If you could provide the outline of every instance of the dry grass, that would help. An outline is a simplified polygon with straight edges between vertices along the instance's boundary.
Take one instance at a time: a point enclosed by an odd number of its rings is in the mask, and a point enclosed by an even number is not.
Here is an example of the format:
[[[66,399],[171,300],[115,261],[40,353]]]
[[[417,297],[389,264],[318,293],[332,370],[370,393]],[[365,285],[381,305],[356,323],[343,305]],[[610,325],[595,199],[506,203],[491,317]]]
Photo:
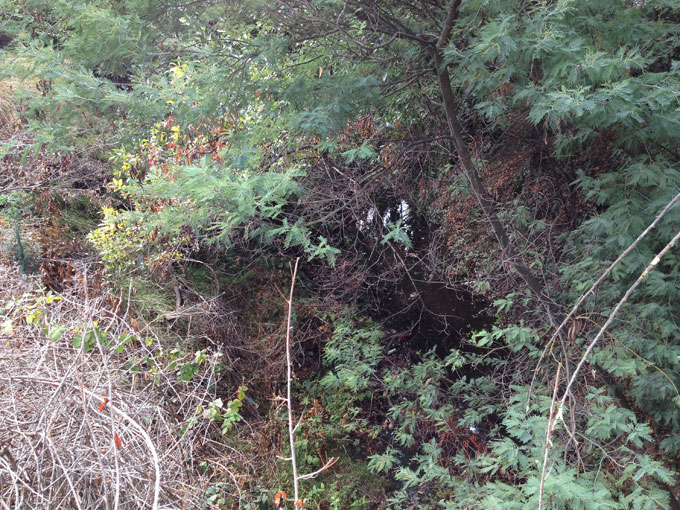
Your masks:
[[[128,343],[121,354],[99,344],[88,352],[72,344],[72,332],[78,328],[83,332],[97,327],[120,339],[120,334],[136,334],[123,311],[114,314],[104,296],[93,296],[84,277],[81,288],[71,288],[56,302],[39,304],[39,297],[44,295],[39,277],[26,277],[9,265],[0,265],[0,301],[8,303],[0,317],[0,509],[18,508],[43,509],[70,508],[79,509],[202,508],[205,489],[216,479],[227,480],[235,502],[242,501],[241,489],[249,476],[233,472],[233,465],[248,466],[248,461],[240,454],[214,439],[215,425],[201,419],[191,427],[187,427],[199,408],[211,400],[208,388],[215,383],[212,370],[202,370],[190,383],[178,384],[175,371],[165,368],[159,363],[153,376],[148,369],[137,373],[130,366],[131,360],[155,355],[159,352],[141,341]],[[63,337],[53,342],[46,333],[59,325],[65,327]],[[195,467],[199,460],[206,462],[210,468],[203,474]],[[27,318],[38,310],[36,324],[27,324]]]
[[[20,128],[19,117],[17,111],[17,106],[12,97],[14,88],[16,84],[10,81],[0,82],[0,140],[7,140],[16,134]]]

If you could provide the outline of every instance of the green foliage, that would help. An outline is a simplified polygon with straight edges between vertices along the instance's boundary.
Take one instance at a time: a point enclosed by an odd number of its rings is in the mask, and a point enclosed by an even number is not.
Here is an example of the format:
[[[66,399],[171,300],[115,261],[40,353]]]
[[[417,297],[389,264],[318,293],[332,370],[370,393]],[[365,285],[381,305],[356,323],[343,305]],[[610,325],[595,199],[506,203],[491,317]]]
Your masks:
[[[7,194],[0,194],[0,218],[4,218],[10,228],[4,232],[3,251],[9,252],[10,258],[17,263],[24,274],[33,273],[37,271],[39,264],[39,246],[25,238],[22,234],[22,223],[29,215],[33,206],[33,197],[30,193],[21,191],[14,191]]]
[[[377,325],[369,323],[360,328],[352,319],[341,318],[334,322],[334,329],[332,338],[325,347],[324,362],[334,368],[322,378],[321,384],[324,389],[331,391],[348,391],[357,396],[366,395],[365,391],[375,388],[374,374],[384,355],[384,347],[379,343],[384,334]]]
[[[104,207],[104,224],[90,235],[110,270],[129,271],[142,260],[150,268],[181,260],[183,255],[203,245],[229,250],[236,244],[254,241],[283,250],[302,249],[310,260],[318,257],[328,260],[332,266],[339,251],[323,236],[318,236],[315,241],[302,218],[296,218],[287,212],[291,205],[303,198],[304,192],[297,182],[306,174],[297,164],[264,173],[255,168],[261,159],[256,148],[245,149],[249,156],[237,155],[226,148],[193,164],[186,157],[186,152],[192,152],[206,143],[213,143],[216,150],[223,142],[210,142],[204,135],[185,134],[170,116],[165,122],[154,127],[150,138],[143,143],[144,150],[154,155],[143,159],[150,165],[142,182],[131,174],[141,165],[139,155],[119,151],[115,159],[123,164],[110,186],[133,202],[136,209],[127,213]]]
[[[77,349],[81,349],[85,352],[89,352],[93,350],[100,344],[105,347],[109,348],[112,344],[108,334],[100,329],[97,324],[93,324],[92,327],[85,327],[83,332],[80,328],[75,328],[72,343],[73,347]],[[53,339],[52,334],[50,339]]]
[[[20,97],[34,142],[24,156],[45,146],[54,151],[105,150],[117,168],[109,189],[122,205],[103,209],[103,223],[89,236],[111,275],[130,279],[139,314],[153,316],[176,307],[171,295],[148,281],[149,274],[169,275],[194,255],[237,266],[306,255],[312,267],[303,287],[327,308],[334,298],[314,277],[341,261],[337,281],[351,281],[352,316],[329,319],[331,339],[319,343],[325,374],[297,383],[310,393],[303,403],[317,410],[298,429],[303,465],[318,467],[320,445],[352,452],[370,443],[372,455],[363,468],[387,481],[387,506],[524,509],[537,505],[553,374],[559,361],[570,368],[632,282],[680,227],[680,206],[671,210],[579,311],[579,318],[556,344],[544,345],[555,326],[522,290],[499,298],[512,283],[484,281],[476,269],[496,270],[496,251],[467,246],[483,231],[471,216],[463,221],[469,235],[451,240],[441,228],[470,194],[453,173],[437,80],[432,71],[431,49],[447,13],[441,2],[284,2],[274,10],[266,2],[0,1],[1,30],[14,37],[10,51],[2,52],[0,77],[22,79]],[[680,113],[677,100],[680,87],[678,5],[667,1],[577,0],[534,2],[472,0],[463,3],[443,53],[474,158],[510,211],[498,216],[512,229],[510,239],[545,283],[558,315],[582,294],[678,192]],[[662,508],[670,505],[661,484],[675,485],[676,465],[663,466],[662,453],[675,459],[680,447],[680,327],[677,316],[680,269],[671,255],[648,275],[593,353],[550,440],[549,471],[544,492],[552,508]],[[463,277],[496,298],[497,323],[472,334],[443,357],[433,351],[406,361],[388,355],[381,326],[362,317],[360,307],[377,267],[387,275],[398,274],[397,249],[419,261],[422,277],[450,281],[449,258],[470,262]],[[379,212],[415,182],[427,229],[420,245],[406,220],[384,221],[375,239],[358,227],[368,210]],[[130,370],[148,370],[162,362],[187,386],[216,365],[204,350],[179,349],[130,362]],[[77,349],[120,348],[122,342],[96,326],[72,333],[46,320],[42,305],[25,308],[26,320],[55,342],[71,335]],[[349,462],[347,492],[322,481],[308,487],[311,500],[328,500],[331,508],[369,506],[357,493],[362,470]],[[188,427],[202,418],[217,422],[226,435],[240,418],[245,387],[231,401],[216,397],[181,426]],[[24,265],[27,258],[21,227],[25,195],[3,195],[0,205],[13,228],[17,258]],[[502,160],[516,133],[526,136],[526,169]],[[465,190],[432,209],[428,196],[448,186]],[[214,485],[205,493],[208,504],[229,505],[226,486]],[[564,189],[540,199],[542,182],[563,181]],[[233,296],[252,291],[245,276],[234,277]],[[360,113],[371,119],[370,127],[351,126]],[[91,227],[63,218],[80,233]],[[421,272],[408,257],[403,270]],[[418,153],[414,146],[440,141]],[[380,190],[397,189],[387,200]],[[13,329],[13,315],[2,328]]]
[[[412,242],[408,233],[405,229],[401,219],[396,222],[397,223],[389,222],[385,226],[388,231],[381,240],[381,244],[387,244],[392,242],[403,245],[407,250],[412,247]]]
[[[203,412],[203,417],[220,424],[223,436],[227,434],[233,429],[234,424],[242,419],[239,411],[246,396],[247,386],[243,385],[239,387],[236,398],[229,401],[225,406],[223,400],[219,398],[209,403],[207,408]]]
[[[121,213],[109,207],[103,207],[103,225],[89,234],[89,240],[97,249],[108,271],[117,272],[138,265],[143,259],[148,238],[139,226],[121,219]]]
[[[91,232],[96,229],[102,218],[102,212],[99,205],[93,202],[89,197],[83,195],[74,197],[61,205],[58,220],[74,237],[81,237],[86,236]]]
[[[205,498],[206,502],[212,505],[216,505],[218,508],[225,507],[231,503],[232,503],[232,498],[225,495],[230,487],[226,482],[218,482],[208,487],[205,492]]]
[[[32,206],[33,198],[30,193],[23,191],[11,191],[13,192],[0,194],[0,205],[1,211],[0,215],[8,220],[15,222],[18,222],[24,218],[30,213]]]
[[[368,145],[368,141],[365,140],[360,147],[354,149],[350,149],[346,151],[341,154],[345,159],[348,164],[352,163],[356,160],[374,160],[378,158],[378,154]]]
[[[456,83],[471,96],[475,109],[500,126],[507,126],[513,112],[520,112],[549,138],[562,162],[573,161],[579,170],[576,185],[597,211],[563,240],[569,260],[560,266],[564,303],[573,303],[603,271],[644,229],[678,191],[677,154],[667,148],[676,146],[679,120],[676,100],[679,81],[677,58],[678,38],[672,20],[678,9],[658,2],[630,5],[620,2],[589,2],[571,1],[537,5],[525,12],[501,8],[463,43],[455,37],[444,52]],[[643,443],[652,439],[651,431],[637,424],[631,410],[621,407],[622,399],[666,430],[665,448],[675,448],[679,413],[676,402],[678,381],[678,325],[670,304],[677,300],[678,265],[668,260],[647,277],[643,286],[632,296],[590,361],[611,375],[610,390],[621,398],[593,412],[582,430],[587,438],[607,442],[624,437],[632,452],[638,450],[637,466],[647,465],[639,452]],[[592,337],[613,306],[666,242],[680,229],[680,210],[676,207],[638,247],[619,264],[597,295],[580,309],[589,321],[582,335]],[[556,468],[545,487],[558,508],[591,508],[596,502],[570,500],[561,489],[577,482],[575,472]],[[622,496],[621,504],[611,487],[600,494],[598,505],[629,505],[644,507],[640,494],[645,491],[666,500],[652,484]],[[581,154],[606,150],[608,160],[596,162],[607,170],[592,169]],[[478,346],[486,347],[501,339],[501,329],[475,337]],[[525,346],[521,327],[505,338],[513,349]],[[502,498],[492,499],[503,508],[517,505],[516,487],[507,487],[510,503],[501,503]],[[671,46],[675,56],[667,56]]]

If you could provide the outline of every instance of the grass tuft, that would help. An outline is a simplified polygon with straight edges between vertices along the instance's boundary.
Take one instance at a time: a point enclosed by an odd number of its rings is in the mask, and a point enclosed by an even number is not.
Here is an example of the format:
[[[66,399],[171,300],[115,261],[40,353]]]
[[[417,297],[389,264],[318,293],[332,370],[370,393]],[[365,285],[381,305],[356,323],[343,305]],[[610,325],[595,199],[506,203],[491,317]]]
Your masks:
[[[10,81],[0,82],[0,140],[6,140],[16,133],[20,125],[17,106],[13,99],[13,89],[15,84]]]

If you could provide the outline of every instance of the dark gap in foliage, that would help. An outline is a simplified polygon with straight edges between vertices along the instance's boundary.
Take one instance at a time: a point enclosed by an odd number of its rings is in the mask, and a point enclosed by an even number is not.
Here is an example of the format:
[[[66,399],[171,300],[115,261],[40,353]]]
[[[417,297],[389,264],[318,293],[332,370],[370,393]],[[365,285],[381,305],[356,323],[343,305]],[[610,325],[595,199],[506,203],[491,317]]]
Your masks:
[[[459,347],[461,339],[471,331],[478,330],[490,325],[492,318],[488,313],[488,303],[484,300],[476,297],[466,289],[448,287],[445,283],[406,277],[395,286],[383,292],[382,307],[374,319],[384,324],[386,329],[393,332],[393,344],[400,349],[407,348],[415,352],[423,353],[434,348],[438,356],[444,356],[453,348]]]
[[[401,353],[405,360],[434,349],[438,356],[445,357],[451,349],[459,347],[462,339],[467,333],[489,326],[493,319],[487,312],[489,304],[485,299],[475,296],[468,288],[439,280],[433,271],[425,265],[426,253],[431,244],[431,236],[434,229],[430,219],[420,212],[409,200],[389,200],[376,214],[385,224],[401,222],[410,242],[410,246],[402,249],[396,258],[404,261],[403,276],[390,285],[381,285],[377,295],[377,306],[372,313],[372,318],[383,325],[391,334],[387,351],[395,349]]]
[[[8,35],[3,33],[0,33],[0,48],[4,48],[8,46],[11,42],[13,38]]]

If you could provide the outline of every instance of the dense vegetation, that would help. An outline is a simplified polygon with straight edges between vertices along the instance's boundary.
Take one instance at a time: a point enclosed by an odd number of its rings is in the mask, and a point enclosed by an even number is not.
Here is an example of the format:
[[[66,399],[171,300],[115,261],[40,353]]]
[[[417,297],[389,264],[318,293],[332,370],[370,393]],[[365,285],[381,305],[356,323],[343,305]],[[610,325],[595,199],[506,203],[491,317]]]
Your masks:
[[[183,441],[179,472],[197,482],[182,488],[206,508],[265,508],[636,509],[678,508],[680,433],[680,269],[673,243],[680,231],[680,30],[680,4],[673,0],[216,0],[0,0],[0,119],[17,126],[1,134],[4,258],[25,273],[39,273],[45,292],[6,297],[2,335],[13,339],[24,326],[49,341],[66,343],[71,356],[116,354],[124,378],[145,377],[161,400],[153,404],[173,418],[164,433]],[[54,296],[77,300],[67,254],[73,253],[118,322],[57,323],[49,312]],[[0,434],[0,495],[7,506],[19,505],[18,474],[22,459],[10,456],[11,439]],[[300,482],[301,503],[294,502],[285,402],[293,407],[299,473],[325,470]],[[292,399],[286,400],[287,289],[299,258],[292,314]],[[161,487],[158,498],[171,508],[182,508],[182,493]],[[71,482],[60,507],[87,506]],[[148,355],[139,361],[134,342],[145,343]]]

